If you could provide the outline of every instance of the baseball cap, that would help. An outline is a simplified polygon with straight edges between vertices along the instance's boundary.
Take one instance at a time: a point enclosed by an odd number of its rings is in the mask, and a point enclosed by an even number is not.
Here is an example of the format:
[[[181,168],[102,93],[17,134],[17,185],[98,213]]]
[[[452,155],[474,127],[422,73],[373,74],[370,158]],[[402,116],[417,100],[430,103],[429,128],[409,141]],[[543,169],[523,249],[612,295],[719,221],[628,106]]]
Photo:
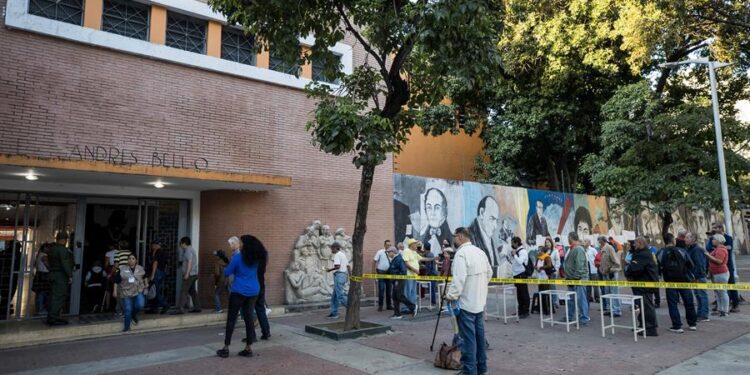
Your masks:
[[[712,237],[713,240],[719,241],[719,243],[724,244],[726,241],[725,236],[721,234],[714,234]]]

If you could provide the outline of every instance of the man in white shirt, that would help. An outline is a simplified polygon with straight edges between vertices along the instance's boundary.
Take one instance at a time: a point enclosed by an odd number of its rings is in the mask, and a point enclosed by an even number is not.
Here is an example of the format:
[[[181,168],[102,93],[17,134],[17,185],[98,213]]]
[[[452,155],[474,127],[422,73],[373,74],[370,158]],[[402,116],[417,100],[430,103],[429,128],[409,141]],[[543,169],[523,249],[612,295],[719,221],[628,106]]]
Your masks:
[[[589,267],[589,280],[598,280],[598,268],[596,265],[595,261],[598,251],[595,247],[593,247],[590,239],[585,239],[584,243],[586,250],[587,259]],[[599,291],[599,287],[589,286],[587,289],[587,297],[589,302],[599,302],[600,293]]]
[[[465,228],[461,227],[455,230],[453,241],[457,247],[452,266],[453,278],[444,297],[451,302],[458,301],[460,311],[456,317],[462,342],[461,355],[462,370],[459,374],[488,374],[484,325],[484,310],[487,298],[489,282],[492,276],[492,271],[486,254],[479,248],[471,244],[469,231]]]
[[[527,250],[523,247],[523,242],[520,237],[515,236],[511,240],[511,249],[510,260],[514,279],[525,279],[529,277],[526,267],[528,262],[530,262]],[[530,308],[530,298],[528,290],[528,285],[524,283],[515,284],[517,293],[516,292],[519,318],[524,319],[529,316]]]
[[[373,259],[373,269],[376,274],[387,274],[390,266],[390,260],[385,250],[391,247],[391,240],[384,240],[384,248],[377,251]],[[392,280],[388,279],[378,279],[378,311],[383,311],[383,302],[386,301],[387,310],[393,310],[391,299],[392,289]]]
[[[347,296],[344,291],[345,286],[347,281],[349,262],[344,252],[341,251],[341,246],[338,242],[334,242],[330,247],[333,254],[333,268],[326,269],[326,272],[334,271],[334,289],[331,298],[331,311],[328,317],[332,319],[339,319],[338,310],[339,303],[340,304],[348,308],[348,301]]]

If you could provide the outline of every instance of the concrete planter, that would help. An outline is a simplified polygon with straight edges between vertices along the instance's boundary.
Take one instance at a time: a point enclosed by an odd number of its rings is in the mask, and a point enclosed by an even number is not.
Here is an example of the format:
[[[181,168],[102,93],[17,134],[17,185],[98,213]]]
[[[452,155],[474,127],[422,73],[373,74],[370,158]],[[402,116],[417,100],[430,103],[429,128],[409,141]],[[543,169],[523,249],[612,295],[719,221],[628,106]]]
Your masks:
[[[363,321],[360,324],[361,328],[357,330],[343,331],[344,322],[324,323],[322,324],[306,325],[304,330],[308,333],[311,333],[327,337],[336,340],[354,339],[355,338],[385,333],[390,330],[392,326]]]

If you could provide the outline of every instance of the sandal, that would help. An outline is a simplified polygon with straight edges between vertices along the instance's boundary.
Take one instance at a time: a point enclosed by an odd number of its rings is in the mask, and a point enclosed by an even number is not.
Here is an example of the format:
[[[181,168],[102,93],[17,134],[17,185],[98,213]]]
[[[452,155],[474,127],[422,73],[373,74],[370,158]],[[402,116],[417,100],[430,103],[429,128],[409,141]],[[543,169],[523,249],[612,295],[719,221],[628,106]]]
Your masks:
[[[216,351],[217,355],[218,356],[222,358],[228,358],[229,356],[229,350],[224,348]]]
[[[253,357],[253,352],[250,350],[245,349],[245,350],[240,351],[238,354],[239,356],[248,357]]]

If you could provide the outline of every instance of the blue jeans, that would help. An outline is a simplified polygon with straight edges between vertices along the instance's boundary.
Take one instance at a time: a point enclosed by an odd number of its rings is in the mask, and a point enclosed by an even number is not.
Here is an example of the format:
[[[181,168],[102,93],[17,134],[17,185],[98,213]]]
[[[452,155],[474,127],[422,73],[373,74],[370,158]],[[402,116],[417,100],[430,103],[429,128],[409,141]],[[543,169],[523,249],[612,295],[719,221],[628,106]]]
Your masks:
[[[137,313],[143,309],[145,302],[145,298],[142,293],[138,293],[135,297],[124,297],[120,298],[124,316],[124,330],[126,331],[130,329],[131,322],[135,317],[137,320]]]
[[[621,303],[619,299],[613,299],[612,302],[611,313],[615,315],[621,315]],[[607,286],[602,288],[602,294],[619,294],[619,288],[614,286]],[[607,275],[602,275],[602,279],[606,281],[614,281],[618,280],[618,273],[617,272]],[[602,307],[604,311],[610,311],[609,305],[610,301],[609,299],[602,299]]]
[[[405,280],[404,293],[406,297],[411,303],[416,305],[417,299],[416,280]],[[402,306],[402,313],[409,312],[406,310],[404,310],[405,306]]]
[[[590,320],[589,315],[589,305],[587,297],[587,290],[586,286],[568,286],[568,291],[575,291],[577,296],[579,315],[579,323],[586,325]],[[571,300],[567,300],[566,303],[568,314],[568,318],[571,320],[575,320],[575,307]]]
[[[708,319],[709,317],[708,294],[706,290],[695,289],[693,292],[696,301],[697,307],[697,315],[699,319]],[[707,278],[703,277],[695,280],[695,282],[700,283],[707,283]]]
[[[697,317],[691,291],[686,289],[666,289],[666,296],[670,318],[672,323],[672,328],[679,329],[682,325],[678,304],[681,297],[683,300],[688,326],[696,326]]]
[[[215,309],[218,313],[218,311],[222,310],[221,296],[223,295],[226,290],[226,286],[215,286],[213,298],[215,307]]]
[[[151,301],[155,308],[163,307],[170,307],[164,295],[164,284],[166,275],[164,271],[157,269],[154,276],[153,284],[155,285],[156,293],[156,297]]]
[[[344,289],[347,279],[347,273],[343,272],[334,272],[334,288],[333,292],[331,296],[331,315],[338,315],[338,308],[339,304],[340,304],[346,307],[348,304],[347,297],[344,291]]]
[[[461,309],[457,317],[457,322],[460,336],[462,340],[461,355],[462,373],[473,375],[486,373],[488,371],[487,366],[486,343],[484,325],[484,312],[475,313],[471,313],[465,310]]]

